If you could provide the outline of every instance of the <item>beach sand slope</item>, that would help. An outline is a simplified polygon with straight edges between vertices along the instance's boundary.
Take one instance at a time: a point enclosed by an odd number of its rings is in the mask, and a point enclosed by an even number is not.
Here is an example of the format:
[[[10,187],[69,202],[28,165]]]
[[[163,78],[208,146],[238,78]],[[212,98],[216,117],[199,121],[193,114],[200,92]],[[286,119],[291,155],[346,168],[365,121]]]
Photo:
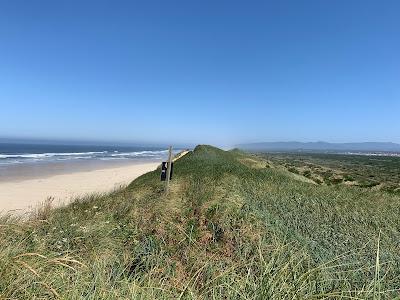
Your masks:
[[[127,185],[133,180],[143,174],[156,169],[159,163],[151,162],[153,163],[143,163],[95,170],[58,175],[48,177],[31,179],[19,181],[0,182],[0,214],[11,212],[11,213],[22,214],[30,211],[48,197],[54,197],[53,205],[57,206],[69,202],[74,198],[92,193],[99,193],[108,192],[123,185]]]

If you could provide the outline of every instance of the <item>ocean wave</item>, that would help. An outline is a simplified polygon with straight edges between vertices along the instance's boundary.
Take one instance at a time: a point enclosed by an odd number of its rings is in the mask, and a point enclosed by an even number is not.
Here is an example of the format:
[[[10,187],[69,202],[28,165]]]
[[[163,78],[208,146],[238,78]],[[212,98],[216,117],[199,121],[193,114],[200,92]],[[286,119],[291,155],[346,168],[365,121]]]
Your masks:
[[[107,153],[107,151],[103,151],[101,152],[82,152],[62,153],[47,153],[29,154],[31,153],[25,154],[0,154],[0,159],[15,158],[48,158],[58,156],[74,156],[91,155],[102,154]]]
[[[159,150],[127,151],[115,151],[111,150],[109,151],[100,151],[78,152],[69,152],[57,153],[53,152],[43,153],[18,153],[8,154],[4,153],[0,154],[0,164],[12,164],[28,162],[34,163],[35,162],[48,162],[55,161],[78,160],[82,160],[97,159],[102,160],[135,159],[161,159],[167,156],[168,150]]]
[[[112,157],[129,156],[136,156],[134,157],[141,156],[160,156],[165,154],[169,151],[167,150],[161,150],[159,151],[144,151],[128,152],[113,153],[109,155]]]

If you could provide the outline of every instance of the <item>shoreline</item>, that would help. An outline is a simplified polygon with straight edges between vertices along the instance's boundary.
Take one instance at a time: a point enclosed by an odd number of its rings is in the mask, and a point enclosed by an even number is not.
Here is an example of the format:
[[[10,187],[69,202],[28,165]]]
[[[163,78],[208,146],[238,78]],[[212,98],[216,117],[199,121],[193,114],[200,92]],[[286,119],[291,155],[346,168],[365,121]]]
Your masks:
[[[110,160],[87,159],[89,160],[77,160],[45,162],[39,162],[10,165],[0,165],[0,183],[11,182],[19,182],[31,179],[42,179],[51,177],[57,175],[61,175],[82,172],[87,172],[102,169],[130,166],[134,165],[150,163],[161,163],[161,160],[142,159]]]
[[[159,166],[160,162],[141,162],[135,161],[134,163],[116,164],[96,164],[97,168],[88,170],[78,169],[72,169],[67,173],[57,173],[49,174],[43,169],[43,176],[34,176],[30,178],[23,178],[19,180],[12,180],[0,181],[0,216],[8,213],[15,214],[23,214],[29,212],[43,202],[49,197],[54,197],[53,205],[56,206],[67,204],[75,198],[94,193],[104,193],[109,192],[117,188],[128,184],[138,177],[146,173],[154,170]],[[94,164],[89,168],[95,168]]]

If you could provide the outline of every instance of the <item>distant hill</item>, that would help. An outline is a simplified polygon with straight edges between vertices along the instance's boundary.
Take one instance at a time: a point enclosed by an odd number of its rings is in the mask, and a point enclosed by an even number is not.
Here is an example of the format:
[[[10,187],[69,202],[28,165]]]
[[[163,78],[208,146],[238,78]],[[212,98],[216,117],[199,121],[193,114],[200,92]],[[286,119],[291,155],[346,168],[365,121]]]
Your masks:
[[[258,151],[325,151],[361,151],[365,152],[369,151],[384,152],[400,152],[400,144],[393,143],[389,142],[375,142],[353,143],[331,143],[319,141],[317,142],[266,142],[258,143],[242,144],[235,146],[238,148],[243,150]]]

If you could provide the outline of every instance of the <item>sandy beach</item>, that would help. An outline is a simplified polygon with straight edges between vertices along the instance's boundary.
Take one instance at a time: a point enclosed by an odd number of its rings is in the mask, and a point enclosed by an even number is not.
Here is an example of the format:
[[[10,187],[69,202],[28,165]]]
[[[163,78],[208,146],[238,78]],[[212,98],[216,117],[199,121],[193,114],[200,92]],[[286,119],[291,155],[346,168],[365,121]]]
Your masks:
[[[43,176],[35,176],[32,178],[23,178],[22,180],[14,177],[10,180],[0,181],[0,213],[3,214],[9,212],[18,214],[22,214],[29,211],[50,196],[54,198],[53,205],[60,205],[68,202],[75,197],[95,192],[98,193],[110,191],[122,185],[128,184],[133,180],[141,175],[157,168],[160,162],[143,162],[134,164],[107,166],[99,166],[100,169],[71,171],[70,173],[52,175],[43,171]]]

